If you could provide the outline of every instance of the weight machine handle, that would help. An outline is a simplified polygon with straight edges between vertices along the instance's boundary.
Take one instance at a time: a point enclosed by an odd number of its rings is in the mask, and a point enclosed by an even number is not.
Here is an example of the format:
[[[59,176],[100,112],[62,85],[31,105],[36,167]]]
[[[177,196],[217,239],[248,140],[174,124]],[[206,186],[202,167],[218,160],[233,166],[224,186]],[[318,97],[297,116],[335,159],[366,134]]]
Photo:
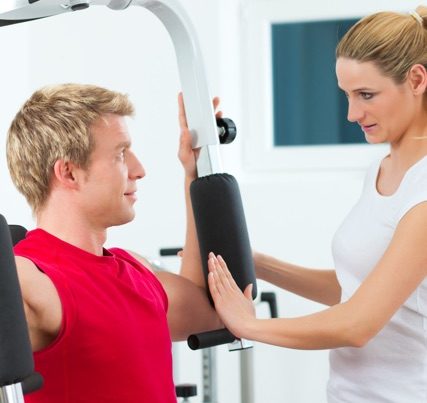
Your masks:
[[[202,349],[219,345],[231,343],[237,339],[229,330],[224,328],[225,329],[221,329],[190,335],[187,340],[188,346],[193,350]]]

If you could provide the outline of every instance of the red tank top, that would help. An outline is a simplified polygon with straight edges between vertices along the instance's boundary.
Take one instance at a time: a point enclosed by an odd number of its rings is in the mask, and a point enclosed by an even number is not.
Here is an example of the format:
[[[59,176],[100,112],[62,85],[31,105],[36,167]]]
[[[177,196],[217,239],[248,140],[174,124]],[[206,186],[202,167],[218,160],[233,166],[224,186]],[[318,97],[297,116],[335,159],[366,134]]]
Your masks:
[[[26,238],[15,247],[15,254],[29,259],[50,278],[57,290],[62,304],[62,324],[60,332],[55,341],[45,349],[34,353],[35,367],[44,377],[43,389],[25,396],[26,403],[176,403],[172,374],[171,341],[166,319],[167,297],[160,283],[153,274],[125,251],[117,248],[104,250],[104,256],[93,255],[67,243],[40,229],[28,232]]]

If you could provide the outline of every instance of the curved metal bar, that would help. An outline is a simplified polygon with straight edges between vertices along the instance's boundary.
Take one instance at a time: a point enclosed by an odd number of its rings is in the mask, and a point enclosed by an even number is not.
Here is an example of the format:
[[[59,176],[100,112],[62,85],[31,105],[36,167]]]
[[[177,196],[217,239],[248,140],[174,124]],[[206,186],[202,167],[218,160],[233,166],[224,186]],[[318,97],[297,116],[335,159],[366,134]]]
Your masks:
[[[219,152],[219,143],[217,127],[206,78],[203,59],[196,33],[189,18],[178,2],[174,0],[1,0],[0,5],[0,26],[10,25],[53,16],[86,8],[95,5],[103,5],[115,10],[121,10],[131,6],[140,6],[146,8],[159,18],[169,33],[174,45],[186,111],[187,121],[193,136],[192,148],[200,148],[197,160],[198,176],[200,177],[216,173],[223,173],[222,164]]]
[[[219,141],[217,127],[206,78],[202,55],[196,33],[188,16],[177,2],[173,0],[133,0],[132,5],[138,5],[146,8],[155,14],[162,22],[169,33],[175,48],[186,111],[187,121],[193,136],[193,148],[202,148],[197,163],[199,177],[222,172],[222,167],[218,149]]]

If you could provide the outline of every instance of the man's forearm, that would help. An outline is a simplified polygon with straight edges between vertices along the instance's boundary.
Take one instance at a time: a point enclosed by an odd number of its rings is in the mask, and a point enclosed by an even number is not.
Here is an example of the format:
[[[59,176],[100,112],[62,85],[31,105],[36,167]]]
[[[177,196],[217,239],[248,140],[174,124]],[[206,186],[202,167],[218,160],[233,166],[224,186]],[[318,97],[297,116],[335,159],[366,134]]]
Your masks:
[[[184,246],[180,274],[190,280],[198,286],[205,288],[205,281],[203,273],[202,264],[199,247],[194,217],[190,195],[190,185],[195,178],[185,176],[185,193],[186,215],[186,231],[185,244]]]

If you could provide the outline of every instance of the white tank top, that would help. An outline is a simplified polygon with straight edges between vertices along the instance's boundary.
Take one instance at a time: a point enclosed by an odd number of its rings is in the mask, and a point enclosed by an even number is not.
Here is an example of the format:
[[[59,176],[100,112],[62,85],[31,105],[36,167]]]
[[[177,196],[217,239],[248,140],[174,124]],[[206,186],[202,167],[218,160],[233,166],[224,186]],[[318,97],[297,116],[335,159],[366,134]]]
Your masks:
[[[427,277],[394,315],[386,326],[362,348],[346,347],[330,350],[330,378],[328,384],[328,403],[427,403]],[[333,239],[332,250],[338,279],[342,289],[342,303],[350,298],[383,255],[401,218],[414,206],[427,200],[427,155],[413,165],[406,173],[397,191],[392,196],[382,196],[377,191],[376,182],[381,160],[371,166],[367,173],[361,197],[339,228]]]

